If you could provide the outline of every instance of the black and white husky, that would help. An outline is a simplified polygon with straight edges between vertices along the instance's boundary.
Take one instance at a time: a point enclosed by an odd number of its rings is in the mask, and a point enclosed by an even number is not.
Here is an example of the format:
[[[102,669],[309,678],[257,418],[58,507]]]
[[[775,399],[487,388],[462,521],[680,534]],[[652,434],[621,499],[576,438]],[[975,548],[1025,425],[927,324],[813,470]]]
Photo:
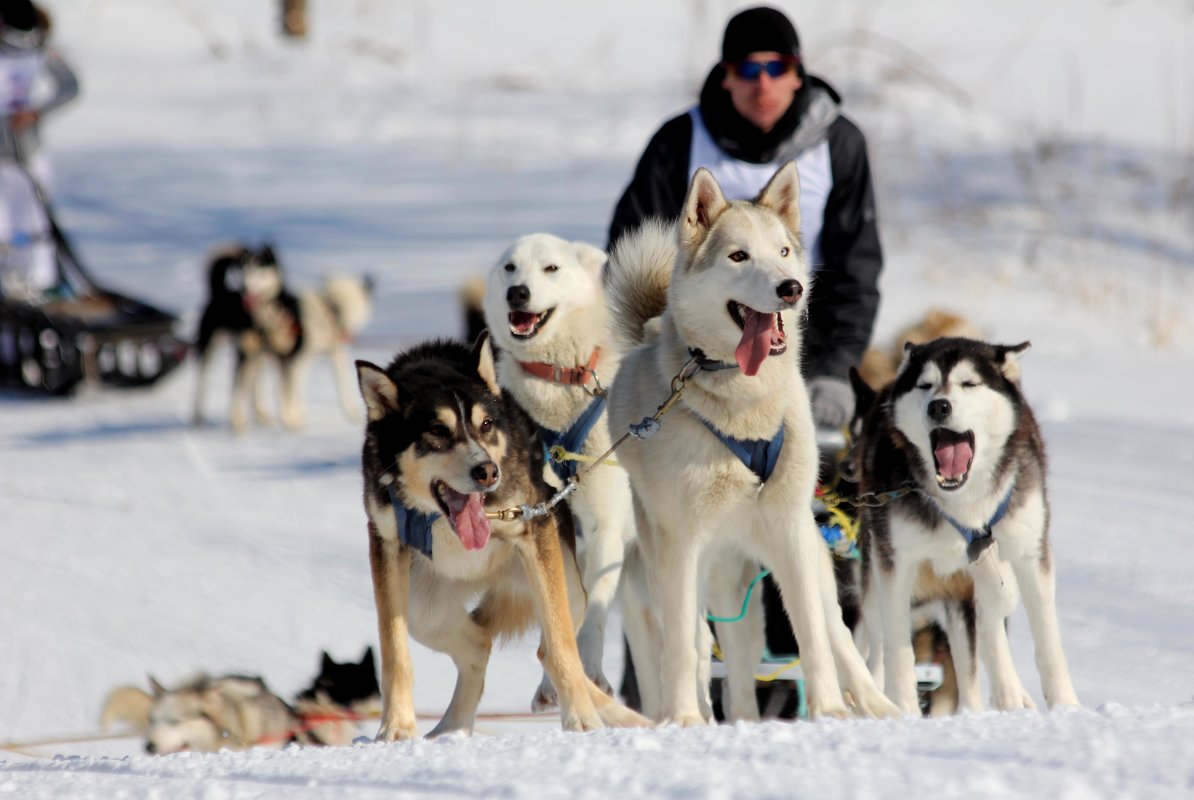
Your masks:
[[[1049,509],[1046,495],[1044,442],[1031,410],[1021,391],[1018,358],[1030,345],[1002,346],[961,338],[945,338],[907,348],[896,378],[875,397],[860,434],[858,460],[861,496],[886,495],[896,498],[885,504],[861,509],[863,551],[862,620],[868,636],[871,671],[884,680],[886,694],[907,714],[919,713],[911,633],[916,623],[912,609],[936,606],[950,640],[962,709],[980,709],[977,662],[980,658],[988,672],[994,706],[1000,710],[1035,707],[1014,668],[1005,623],[1022,593],[1034,641],[1044,697],[1049,706],[1078,704],[1062,648],[1056,612],[1054,563],[1048,535]]]
[[[313,357],[325,354],[332,363],[341,407],[346,417],[355,422],[360,415],[347,348],[367,323],[372,313],[372,281],[368,276],[329,275],[318,288],[291,292],[286,284],[280,262],[269,244],[255,250],[239,244],[217,250],[208,262],[209,297],[201,316],[195,347],[199,365],[193,415],[194,424],[203,424],[207,374],[217,340],[231,337],[237,353],[230,412],[230,424],[237,433],[245,431],[250,403],[258,420],[268,422],[272,416],[266,402],[261,372],[267,360],[275,362],[279,369],[281,422],[292,431],[304,425],[306,413],[304,382]]]

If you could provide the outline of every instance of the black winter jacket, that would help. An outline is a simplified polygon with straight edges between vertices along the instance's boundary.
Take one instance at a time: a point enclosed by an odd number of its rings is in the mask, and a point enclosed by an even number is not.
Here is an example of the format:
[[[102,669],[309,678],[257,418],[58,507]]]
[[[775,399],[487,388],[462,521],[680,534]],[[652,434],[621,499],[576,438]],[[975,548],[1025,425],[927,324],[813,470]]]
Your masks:
[[[803,348],[803,372],[807,378],[825,375],[846,378],[849,366],[858,364],[870,339],[879,302],[878,277],[883,266],[874,195],[864,135],[854,123],[839,114],[824,133],[829,147],[833,184],[827,201],[821,236],[822,264],[816,272],[809,301]],[[692,116],[687,112],[666,122],[651,139],[637,166],[632,181],[617,204],[610,227],[608,246],[647,218],[677,219],[687,191],[692,135]],[[755,164],[776,160],[784,142],[795,136],[803,109],[808,107],[812,91],[825,91],[840,106],[840,97],[822,80],[808,75],[790,110],[769,135],[760,135],[756,129],[745,128],[721,85],[722,69],[717,66],[710,75],[701,94],[700,111],[719,146],[729,154]]]

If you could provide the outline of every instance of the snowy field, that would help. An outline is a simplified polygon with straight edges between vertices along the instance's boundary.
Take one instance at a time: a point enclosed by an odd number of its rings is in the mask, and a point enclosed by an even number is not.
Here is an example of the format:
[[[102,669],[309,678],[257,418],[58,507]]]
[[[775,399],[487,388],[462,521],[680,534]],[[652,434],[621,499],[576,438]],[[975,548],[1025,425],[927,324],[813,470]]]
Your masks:
[[[744,797],[1188,797],[1194,794],[1194,596],[1186,585],[1194,459],[1194,7],[1184,0],[1014,0],[996,5],[828,0],[785,5],[801,33],[810,70],[833,83],[870,139],[887,261],[876,343],[883,344],[932,305],[958,310],[1001,342],[1033,341],[1023,361],[1025,387],[1048,441],[1061,628],[1082,712],[983,714],[945,720],[833,721],[565,734],[553,722],[481,722],[476,737],[342,748],[147,757],[134,737],[91,740],[106,691],[152,674],[168,685],[199,671],[260,674],[285,698],[309,684],[325,647],[339,660],[355,659],[376,634],[358,468],[361,427],[339,417],[328,369],[312,371],[310,425],[301,435],[257,427],[237,439],[225,427],[230,360],[216,369],[207,428],[189,426],[194,374],[187,366],[150,390],[53,400],[0,392],[0,796],[17,798]],[[273,241],[297,285],[335,268],[374,274],[380,304],[356,354],[379,362],[423,337],[458,334],[457,286],[487,268],[512,238],[539,229],[603,245],[610,212],[651,132],[690,102],[716,55],[723,23],[740,2],[599,3],[311,0],[311,38],[298,44],[278,38],[274,0],[55,0],[55,40],[80,73],[83,94],[44,131],[56,165],[58,218],[101,281],[177,311],[190,332],[203,299],[203,261],[212,245],[235,238]],[[540,675],[530,639],[494,653],[482,711],[526,711]],[[455,674],[448,659],[416,647],[416,708],[433,717],[445,708]],[[1023,613],[1011,618],[1012,647],[1025,684],[1042,705]],[[621,675],[617,624],[610,631],[606,673]]]

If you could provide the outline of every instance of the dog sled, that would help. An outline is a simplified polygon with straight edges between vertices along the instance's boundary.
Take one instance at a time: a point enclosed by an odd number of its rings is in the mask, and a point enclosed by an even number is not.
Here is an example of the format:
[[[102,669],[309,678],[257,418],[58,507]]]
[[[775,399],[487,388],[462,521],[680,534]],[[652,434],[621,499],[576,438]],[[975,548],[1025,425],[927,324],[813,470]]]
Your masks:
[[[39,185],[27,168],[6,120],[0,121],[0,248],[0,384],[55,395],[66,395],[83,386],[126,388],[151,385],[175,369],[186,358],[187,344],[174,333],[179,318],[151,304],[99,286],[84,266],[55,219]]]

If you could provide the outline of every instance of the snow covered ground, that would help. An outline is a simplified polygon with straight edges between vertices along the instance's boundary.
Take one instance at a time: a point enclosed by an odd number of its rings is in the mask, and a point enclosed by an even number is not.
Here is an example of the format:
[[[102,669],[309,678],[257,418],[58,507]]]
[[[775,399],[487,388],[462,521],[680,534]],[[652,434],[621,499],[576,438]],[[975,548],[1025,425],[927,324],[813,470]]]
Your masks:
[[[298,436],[260,427],[237,439],[223,426],[230,366],[218,371],[209,406],[219,423],[197,430],[188,424],[194,376],[185,368],[151,390],[52,400],[0,393],[0,797],[126,798],[495,796],[510,797],[644,797],[939,796],[1184,797],[1194,792],[1194,598],[1186,585],[1194,435],[1194,9],[1180,0],[1025,0],[988,5],[857,1],[785,5],[798,24],[811,70],[831,80],[870,139],[887,258],[878,344],[935,304],[960,310],[1001,342],[1032,340],[1023,377],[1048,442],[1062,632],[1083,712],[986,714],[948,720],[850,721],[562,734],[550,723],[483,722],[477,737],[339,749],[145,757],[133,737],[88,741],[107,690],[152,674],[169,685],[197,671],[259,673],[284,697],[309,684],[323,647],[344,661],[376,639],[357,466],[361,429],[339,417],[328,370],[313,371],[311,426]],[[204,254],[218,241],[272,239],[298,284],[335,269],[371,272],[379,282],[379,309],[356,353],[379,362],[418,339],[458,332],[457,285],[487,267],[511,238],[538,229],[603,244],[608,217],[643,144],[661,121],[685,107],[715,56],[730,2],[599,3],[312,0],[309,42],[280,41],[274,3],[231,0],[55,0],[55,39],[79,71],[84,93],[45,129],[56,163],[59,219],[103,281],[178,311],[192,327],[202,300]],[[495,653],[482,710],[524,711],[540,676],[530,640]],[[454,673],[446,657],[416,651],[416,706],[432,716],[445,708]],[[1011,629],[1018,668],[1040,703],[1026,621],[1017,613]],[[621,674],[616,624],[610,634],[607,673]]]

